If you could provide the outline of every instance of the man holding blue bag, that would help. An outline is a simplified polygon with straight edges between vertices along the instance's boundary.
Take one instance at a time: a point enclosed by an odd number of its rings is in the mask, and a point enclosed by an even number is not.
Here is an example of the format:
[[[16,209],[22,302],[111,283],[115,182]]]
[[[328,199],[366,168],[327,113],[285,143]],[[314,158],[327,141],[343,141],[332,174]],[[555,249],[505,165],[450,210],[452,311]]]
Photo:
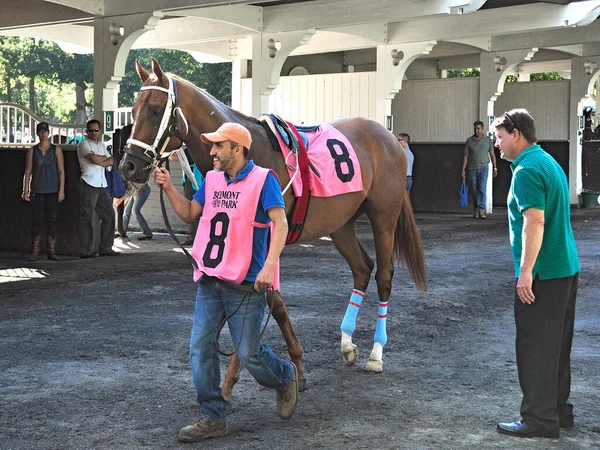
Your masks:
[[[473,203],[474,212],[472,217],[479,219],[486,219],[486,194],[488,174],[488,166],[491,159],[493,167],[493,176],[496,177],[497,171],[496,160],[492,140],[488,137],[484,135],[484,127],[483,122],[478,120],[474,122],[474,134],[467,139],[465,146],[462,170],[462,177],[467,180]]]

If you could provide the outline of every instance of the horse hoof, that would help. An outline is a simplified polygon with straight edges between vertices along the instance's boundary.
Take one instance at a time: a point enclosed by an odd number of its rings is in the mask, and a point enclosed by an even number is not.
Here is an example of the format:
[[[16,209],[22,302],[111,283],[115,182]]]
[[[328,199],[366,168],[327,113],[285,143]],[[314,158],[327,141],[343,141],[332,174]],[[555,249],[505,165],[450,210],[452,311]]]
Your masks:
[[[358,350],[356,346],[355,347],[349,350],[342,353],[343,358],[344,362],[347,366],[351,366],[355,364],[358,358]]]
[[[376,360],[369,360],[366,365],[365,370],[365,371],[375,373],[381,373],[383,368],[382,365],[383,367],[382,361]]]
[[[299,378],[298,381],[298,391],[303,391],[307,389],[307,383],[306,378]]]

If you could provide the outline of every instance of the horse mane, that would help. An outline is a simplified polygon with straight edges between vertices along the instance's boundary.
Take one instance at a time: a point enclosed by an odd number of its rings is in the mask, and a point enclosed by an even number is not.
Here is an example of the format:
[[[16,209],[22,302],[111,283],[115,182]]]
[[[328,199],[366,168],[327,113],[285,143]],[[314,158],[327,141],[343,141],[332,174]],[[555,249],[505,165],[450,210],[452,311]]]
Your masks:
[[[204,89],[197,86],[191,82],[182,77],[171,72],[166,73],[173,77],[178,81],[188,85],[192,88],[197,91],[201,94],[206,96],[214,102],[231,113],[239,116],[243,119],[257,124],[260,123],[259,120],[251,116],[245,114],[226,105]]]

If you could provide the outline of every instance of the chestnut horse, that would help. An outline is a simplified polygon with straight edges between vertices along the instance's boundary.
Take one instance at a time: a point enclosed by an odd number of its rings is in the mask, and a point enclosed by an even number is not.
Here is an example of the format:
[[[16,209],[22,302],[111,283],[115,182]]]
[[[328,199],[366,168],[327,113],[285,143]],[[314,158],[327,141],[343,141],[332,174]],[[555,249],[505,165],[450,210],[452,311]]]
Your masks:
[[[422,244],[406,189],[407,158],[393,134],[377,122],[363,118],[354,118],[331,123],[351,142],[360,163],[363,190],[333,197],[313,197],[310,201],[302,233],[298,242],[309,241],[329,235],[340,254],[347,260],[354,278],[354,287],[342,325],[342,354],[346,365],[352,365],[357,361],[358,351],[351,338],[362,296],[366,290],[374,267],[374,262],[358,239],[355,227],[357,219],[365,213],[369,219],[374,237],[377,266],[375,278],[379,297],[379,308],[374,346],[365,369],[372,372],[382,372],[382,351],[386,341],[385,320],[394,271],[393,257],[408,269],[419,290],[426,290],[426,268]],[[264,128],[258,120],[231,109],[192,84],[172,74],[163,72],[157,62],[152,59],[152,74],[136,62],[137,71],[143,84],[140,94],[133,108],[134,123],[131,138],[120,165],[120,170],[125,180],[142,183],[148,179],[152,166],[157,164],[165,152],[178,148],[185,143],[200,171],[205,173],[213,167],[209,146],[201,142],[200,134],[214,131],[225,122],[238,122],[250,131],[252,138],[250,157],[257,165],[273,169],[279,177],[282,186],[286,186],[290,179],[282,154],[274,149]],[[302,362],[303,350],[293,329],[281,295],[277,290],[272,312],[285,339],[290,357],[298,368],[300,389],[307,385]],[[239,360],[234,357],[228,367],[223,388],[223,396],[230,401],[233,387],[239,378]],[[286,213],[290,218],[295,196],[290,188],[285,194]]]

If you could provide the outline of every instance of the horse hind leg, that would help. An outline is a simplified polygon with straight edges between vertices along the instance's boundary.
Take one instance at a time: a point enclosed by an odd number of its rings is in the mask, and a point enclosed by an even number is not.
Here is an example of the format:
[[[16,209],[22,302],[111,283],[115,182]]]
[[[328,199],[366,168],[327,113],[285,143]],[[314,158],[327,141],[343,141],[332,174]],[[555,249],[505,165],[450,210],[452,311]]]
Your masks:
[[[348,223],[338,230],[331,234],[332,241],[340,253],[347,261],[352,271],[354,282],[354,287],[341,326],[341,350],[344,363],[349,366],[353,365],[357,361],[358,355],[358,348],[352,341],[352,335],[356,327],[356,323],[358,312],[374,266],[373,262],[360,242],[356,234],[355,221]]]
[[[383,371],[383,348],[387,342],[387,334],[386,325],[388,303],[391,292],[393,273],[394,275],[393,253],[396,229],[400,212],[399,208],[394,208],[389,205],[375,211],[366,211],[372,226],[377,262],[377,270],[375,276],[378,291],[379,301],[378,317],[374,339],[374,345],[370,356],[365,368],[366,371],[378,373]],[[393,214],[395,210],[398,214]]]

